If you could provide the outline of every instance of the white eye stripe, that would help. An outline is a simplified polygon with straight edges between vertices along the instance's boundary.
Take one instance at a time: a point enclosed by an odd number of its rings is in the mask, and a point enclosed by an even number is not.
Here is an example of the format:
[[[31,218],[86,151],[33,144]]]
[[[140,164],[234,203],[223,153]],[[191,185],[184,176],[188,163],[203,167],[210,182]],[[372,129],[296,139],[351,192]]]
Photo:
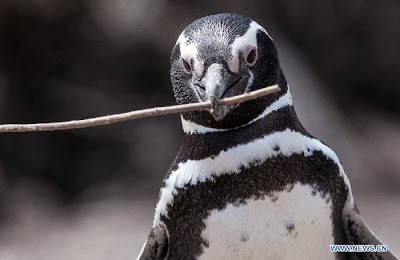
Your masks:
[[[198,51],[196,47],[192,44],[187,44],[187,39],[183,32],[181,34],[178,39],[176,44],[179,44],[180,48],[181,57],[185,57],[186,58],[191,57],[195,57],[198,55]]]
[[[244,53],[246,49],[250,46],[257,47],[257,34],[259,30],[263,31],[268,37],[272,40],[272,39],[269,35],[264,28],[254,21],[252,21],[248,29],[245,34],[241,36],[236,38],[232,44],[232,51],[231,49],[232,58],[228,63],[229,69],[233,72],[238,72],[239,66],[239,52],[243,52],[245,59],[247,54],[251,51],[251,49],[249,49],[250,51],[246,53]]]
[[[182,32],[177,41],[177,44],[179,44],[180,50],[181,55],[182,59],[186,60],[192,68],[198,77],[199,77],[203,74],[204,68],[204,63],[197,58],[198,56],[198,52],[197,47],[193,44],[187,44],[187,39],[183,32]],[[193,63],[190,62],[192,61]]]

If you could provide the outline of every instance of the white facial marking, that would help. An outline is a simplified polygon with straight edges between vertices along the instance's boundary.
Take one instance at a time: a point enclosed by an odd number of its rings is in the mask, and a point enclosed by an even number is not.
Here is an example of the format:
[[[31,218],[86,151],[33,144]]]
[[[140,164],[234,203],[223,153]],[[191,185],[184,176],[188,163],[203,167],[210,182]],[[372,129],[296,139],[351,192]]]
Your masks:
[[[246,50],[246,49],[250,47],[255,48],[257,47],[257,32],[260,30],[267,34],[271,39],[272,39],[268,34],[264,28],[254,21],[252,21],[248,29],[245,34],[241,36],[236,38],[232,44],[232,58],[228,63],[229,70],[235,73],[239,72],[239,52],[242,51],[242,52]]]
[[[187,44],[187,39],[183,32],[182,32],[180,36],[179,36],[176,44],[178,44],[179,42],[181,57],[185,58],[190,64],[191,59],[192,61],[193,59],[193,64],[194,68],[193,68],[197,76],[198,77],[199,77],[203,74],[204,68],[204,63],[198,59],[198,52],[197,48],[195,44]]]
[[[178,168],[172,172],[165,182],[165,186],[160,191],[160,199],[156,207],[153,225],[157,224],[159,220],[160,214],[168,216],[167,205],[173,202],[173,196],[176,195],[178,188],[182,188],[187,184],[194,184],[211,180],[219,175],[227,173],[232,174],[239,173],[242,167],[247,168],[264,162],[270,158],[280,155],[288,157],[294,154],[303,154],[307,157],[313,155],[314,151],[320,151],[339,166],[341,176],[343,176],[345,182],[349,187],[349,182],[346,176],[338,158],[332,150],[318,140],[302,135],[301,133],[286,129],[285,131],[273,133],[245,144],[238,145],[225,151],[221,151],[218,155],[213,158],[207,158],[200,160],[190,160],[178,164]],[[273,150],[276,145],[280,147],[279,151]]]
[[[247,200],[245,204],[236,206],[229,204],[222,210],[212,210],[209,216],[204,222],[206,227],[202,234],[203,239],[208,242],[209,247],[203,247],[203,253],[199,259],[335,259],[335,254],[330,252],[329,245],[334,243],[332,222],[330,218],[332,202],[327,203],[319,194],[312,196],[313,188],[309,185],[296,184],[290,192],[285,191],[273,193],[278,199],[274,202],[268,197],[262,200]],[[241,238],[245,233],[247,240],[245,244]]]
[[[291,93],[290,95],[289,89],[286,94],[282,96],[263,111],[259,116],[248,123],[242,126],[239,127],[242,127],[248,125],[266,116],[270,113],[274,111],[278,110],[284,107],[293,105],[292,98]],[[182,116],[181,118],[183,131],[188,134],[200,134],[210,132],[221,132],[229,130],[233,130],[231,129],[220,129],[212,128],[197,124],[190,121],[185,120]]]
[[[195,45],[191,44],[187,44],[187,39],[183,32],[182,32],[178,38],[177,43],[178,44],[179,42],[180,48],[180,52],[182,57],[185,57],[196,58],[198,54],[198,51]]]

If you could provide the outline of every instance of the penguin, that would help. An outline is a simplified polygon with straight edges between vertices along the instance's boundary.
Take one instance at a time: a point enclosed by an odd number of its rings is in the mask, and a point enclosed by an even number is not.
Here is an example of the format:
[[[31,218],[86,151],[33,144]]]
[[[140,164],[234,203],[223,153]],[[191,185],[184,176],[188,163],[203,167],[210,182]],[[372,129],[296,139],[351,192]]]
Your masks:
[[[247,16],[225,13],[200,18],[186,27],[177,40],[171,55],[171,80],[177,104],[184,104],[210,101],[213,109],[182,113],[181,118],[184,133],[181,147],[162,184],[150,233],[137,259],[367,259],[397,259],[391,251],[340,253],[331,251],[331,245],[379,245],[383,244],[368,227],[360,215],[353,198],[349,181],[335,152],[322,142],[309,134],[297,118],[288,84],[279,63],[278,55],[273,40],[264,28]],[[264,97],[234,105],[219,106],[217,100],[266,87],[277,83],[282,91]]]

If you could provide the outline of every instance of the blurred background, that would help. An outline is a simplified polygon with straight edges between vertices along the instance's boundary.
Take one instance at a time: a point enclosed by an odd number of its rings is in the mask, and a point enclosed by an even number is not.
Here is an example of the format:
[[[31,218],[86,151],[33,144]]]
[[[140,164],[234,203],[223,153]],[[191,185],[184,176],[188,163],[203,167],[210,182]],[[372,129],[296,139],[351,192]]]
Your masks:
[[[357,205],[370,227],[395,252],[400,255],[400,103],[400,2],[396,0],[372,1],[357,0],[349,1],[310,0],[254,1],[111,0],[1,0],[0,5],[0,124],[46,122],[79,119],[175,103],[169,77],[169,56],[179,34],[191,22],[205,15],[223,12],[233,12],[247,15],[265,27],[276,43],[283,69],[290,85],[298,115],[309,132],[331,146],[339,156],[350,179]],[[154,208],[161,182],[179,148],[182,134],[179,116],[174,115],[80,130],[70,130],[61,132],[0,134],[0,259],[131,259],[137,256],[151,226]]]

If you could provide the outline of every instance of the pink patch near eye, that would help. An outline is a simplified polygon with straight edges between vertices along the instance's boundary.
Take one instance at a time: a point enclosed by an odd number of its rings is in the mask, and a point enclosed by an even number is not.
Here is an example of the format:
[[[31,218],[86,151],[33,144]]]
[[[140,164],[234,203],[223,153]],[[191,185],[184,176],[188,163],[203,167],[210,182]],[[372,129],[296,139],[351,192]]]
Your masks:
[[[236,73],[238,73],[239,69],[239,58],[237,54],[233,56],[232,59],[228,61],[228,66],[231,72]]]
[[[203,73],[204,69],[204,65],[201,61],[195,60],[194,65],[194,70],[197,76],[198,77],[200,78]]]

